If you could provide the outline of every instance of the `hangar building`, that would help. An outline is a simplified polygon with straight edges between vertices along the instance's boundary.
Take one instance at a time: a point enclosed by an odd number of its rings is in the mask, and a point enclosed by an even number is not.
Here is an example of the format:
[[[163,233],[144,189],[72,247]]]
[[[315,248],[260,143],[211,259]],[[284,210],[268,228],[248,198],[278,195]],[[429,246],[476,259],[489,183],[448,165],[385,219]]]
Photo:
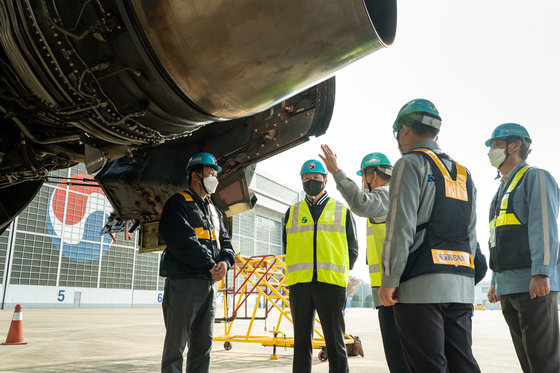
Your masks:
[[[50,176],[54,183],[45,183],[33,201],[16,219],[0,237],[0,287],[1,309],[12,309],[17,303],[26,308],[119,307],[141,307],[158,306],[162,299],[164,280],[158,273],[161,252],[138,253],[139,231],[127,237],[121,232],[114,239],[108,234],[101,236],[100,232],[112,210],[111,205],[100,188],[94,185],[68,185],[63,182],[73,179],[81,179],[87,176],[84,166],[80,165],[70,169],[53,172]],[[258,196],[257,205],[251,210],[233,217],[233,247],[243,255],[280,254],[282,221],[285,212],[290,205],[299,199],[299,192],[286,186],[269,176],[257,171],[249,188]]]

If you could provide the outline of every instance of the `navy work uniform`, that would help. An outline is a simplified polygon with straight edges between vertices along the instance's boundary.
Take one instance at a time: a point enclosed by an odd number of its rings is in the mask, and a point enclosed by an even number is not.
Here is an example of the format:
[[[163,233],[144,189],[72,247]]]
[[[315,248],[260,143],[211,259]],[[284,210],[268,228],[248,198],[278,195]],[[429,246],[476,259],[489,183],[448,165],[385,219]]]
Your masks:
[[[187,363],[187,372],[209,372],[209,367],[213,333],[217,287],[209,271],[217,262],[224,261],[233,267],[235,254],[230,239],[223,223],[222,216],[207,197],[203,201],[198,194],[189,190],[171,196],[164,206],[159,224],[159,231],[167,246],[162,256],[160,267],[160,276],[166,277],[163,301],[162,305],[166,332],[162,362],[162,372],[182,372],[184,348],[188,344]]]

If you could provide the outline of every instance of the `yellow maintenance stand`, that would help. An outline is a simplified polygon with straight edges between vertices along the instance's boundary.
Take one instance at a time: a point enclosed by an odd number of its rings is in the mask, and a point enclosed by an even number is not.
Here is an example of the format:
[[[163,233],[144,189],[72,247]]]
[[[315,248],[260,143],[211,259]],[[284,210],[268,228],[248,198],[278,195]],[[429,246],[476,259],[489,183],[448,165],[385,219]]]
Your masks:
[[[270,359],[277,360],[276,347],[293,347],[294,343],[292,322],[289,300],[289,292],[285,285],[285,276],[286,266],[283,256],[265,255],[248,257],[237,254],[233,271],[233,279],[231,288],[223,286],[219,291],[223,294],[224,317],[215,321],[219,323],[224,323],[224,335],[215,337],[213,341],[223,341],[225,350],[231,350],[233,342],[248,343],[256,343],[266,346],[273,346],[273,352]],[[327,361],[326,345],[319,320],[316,316],[312,345],[313,349],[321,349],[318,356],[321,361]],[[234,322],[239,319],[251,320],[244,334],[233,334]],[[264,320],[265,324],[264,330],[269,332],[269,335],[258,335],[253,333],[254,320]],[[356,337],[345,334],[345,345],[353,345]],[[269,319],[273,325],[272,330],[267,330],[266,324]],[[254,306],[248,304],[254,300]]]

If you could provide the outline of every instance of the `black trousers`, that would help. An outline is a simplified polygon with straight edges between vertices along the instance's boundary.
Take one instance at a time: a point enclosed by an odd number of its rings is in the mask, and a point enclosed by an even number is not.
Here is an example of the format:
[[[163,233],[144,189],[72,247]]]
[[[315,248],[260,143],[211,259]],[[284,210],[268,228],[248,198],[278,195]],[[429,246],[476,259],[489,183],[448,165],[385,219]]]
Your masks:
[[[391,373],[406,373],[408,372],[401,346],[401,344],[394,317],[393,306],[388,307],[384,306],[381,306],[377,308],[379,322],[387,364]]]
[[[330,373],[344,373],[349,372],[346,347],[344,343],[345,326],[344,313],[346,298],[346,289],[343,287],[317,282],[295,284],[289,287],[289,297],[294,329],[294,350],[293,373],[304,373],[311,372],[312,360],[312,342],[315,311],[317,311],[322,327],[326,344]]]
[[[560,373],[560,356],[559,337],[560,339],[557,302],[558,292],[551,292],[543,297],[537,297],[531,300],[529,293],[501,295],[502,312],[508,325],[515,349],[524,373]]]
[[[186,373],[208,373],[210,365],[210,356],[213,334],[213,326],[215,314],[215,300],[217,292],[217,287],[214,281],[210,279],[172,279],[166,278],[162,306],[166,332],[162,360],[162,373],[182,373],[184,348],[188,345]]]
[[[471,328],[472,322],[471,315],[473,304],[454,303],[434,304],[417,304],[397,303],[394,307],[395,320],[409,372],[430,373],[480,372],[480,369],[472,353],[471,347],[472,343]]]

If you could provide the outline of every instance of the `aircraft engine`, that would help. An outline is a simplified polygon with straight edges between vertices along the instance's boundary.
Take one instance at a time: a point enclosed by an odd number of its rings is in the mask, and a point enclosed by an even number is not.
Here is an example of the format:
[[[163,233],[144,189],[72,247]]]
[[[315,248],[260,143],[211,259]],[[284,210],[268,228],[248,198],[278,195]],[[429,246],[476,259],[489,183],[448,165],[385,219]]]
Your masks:
[[[111,168],[110,163],[124,156],[133,159],[136,151],[145,156],[147,151],[166,142],[182,145],[181,159],[201,149],[212,151],[230,172],[277,153],[326,130],[334,102],[334,82],[325,83],[337,70],[393,42],[396,30],[396,0],[299,1],[225,0],[5,0],[0,2],[0,182],[0,229],[6,226],[27,204],[52,171],[84,162],[91,174]],[[283,125],[293,138],[282,138],[272,130]],[[251,124],[253,132],[242,129],[236,139],[234,123],[241,126]],[[225,133],[232,137],[231,143],[219,138]],[[267,151],[257,151],[264,141]],[[305,123],[300,131],[296,127],[296,122]],[[115,198],[110,198],[118,214]],[[205,136],[192,136],[200,130]],[[307,115],[308,120],[295,119]]]

